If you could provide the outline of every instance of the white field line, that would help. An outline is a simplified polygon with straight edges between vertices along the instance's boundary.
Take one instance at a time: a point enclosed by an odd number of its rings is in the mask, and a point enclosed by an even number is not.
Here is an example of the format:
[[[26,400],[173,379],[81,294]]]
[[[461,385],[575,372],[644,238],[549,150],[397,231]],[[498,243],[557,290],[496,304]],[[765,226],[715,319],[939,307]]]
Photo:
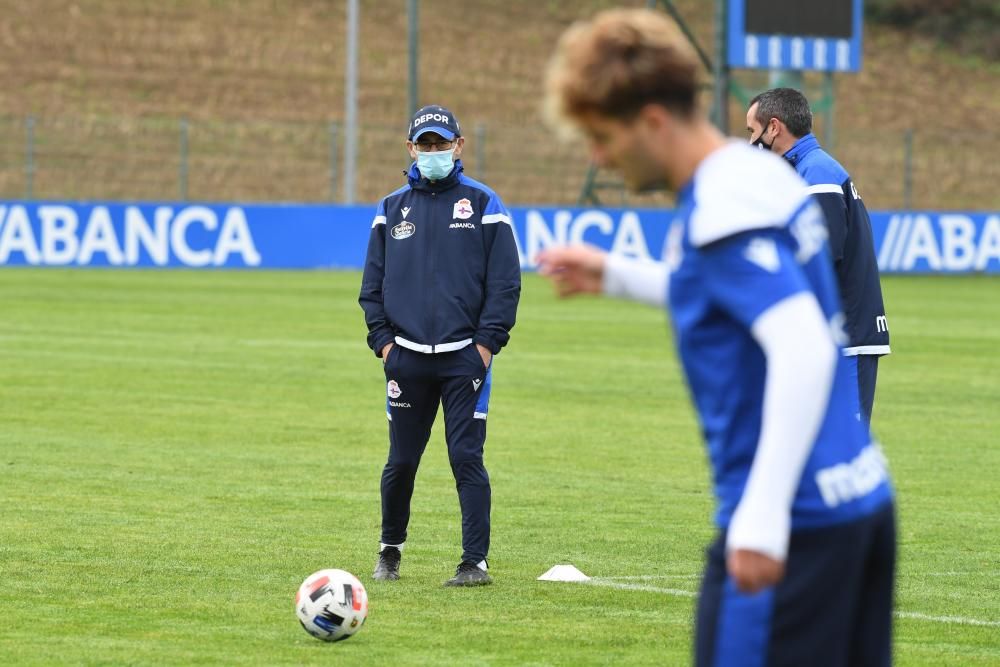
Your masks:
[[[666,575],[642,575],[626,576],[600,577],[592,578],[602,581],[616,581],[639,580],[675,579],[684,579],[697,580],[701,578],[702,574],[668,574]]]
[[[589,585],[613,588],[623,590],[633,590],[660,593],[681,597],[697,597],[697,593],[681,589],[669,588],[654,586],[647,584],[620,582],[616,581],[611,578],[593,578],[588,581],[582,582]]]
[[[918,612],[895,611],[895,617],[900,618],[919,620],[938,623],[966,625],[988,627],[1000,627],[1000,621],[990,621],[964,617],[954,616],[937,616],[925,614]]]
[[[693,598],[698,596],[697,592],[638,583],[629,583],[621,580],[681,578],[690,579],[697,579],[701,575],[647,575],[649,576],[593,578],[583,583],[622,590],[633,590],[666,594],[678,597]],[[936,623],[964,625],[983,627],[1000,627],[1000,621],[993,621],[957,616],[939,616],[926,614],[919,612],[895,611],[894,615],[898,618],[916,620]]]

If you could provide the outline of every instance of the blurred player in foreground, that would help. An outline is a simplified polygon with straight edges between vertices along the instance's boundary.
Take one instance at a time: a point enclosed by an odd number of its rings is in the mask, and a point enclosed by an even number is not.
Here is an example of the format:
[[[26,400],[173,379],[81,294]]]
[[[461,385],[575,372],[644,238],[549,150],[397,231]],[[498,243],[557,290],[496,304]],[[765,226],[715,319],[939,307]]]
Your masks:
[[[537,257],[543,274],[551,278],[560,294],[600,293],[669,308],[679,354],[708,448],[718,505],[719,537],[709,549],[697,610],[695,657],[697,665],[885,665],[891,663],[891,629],[896,542],[893,495],[883,454],[855,413],[856,395],[847,361],[841,354],[843,323],[822,214],[801,178],[776,156],[724,139],[697,108],[698,62],[675,24],[657,12],[617,9],[571,27],[562,38],[547,73],[548,106],[556,118],[586,135],[595,162],[619,171],[633,191],[665,187],[677,192],[677,219],[668,233],[665,263],[637,262],[587,247],[550,248]]]

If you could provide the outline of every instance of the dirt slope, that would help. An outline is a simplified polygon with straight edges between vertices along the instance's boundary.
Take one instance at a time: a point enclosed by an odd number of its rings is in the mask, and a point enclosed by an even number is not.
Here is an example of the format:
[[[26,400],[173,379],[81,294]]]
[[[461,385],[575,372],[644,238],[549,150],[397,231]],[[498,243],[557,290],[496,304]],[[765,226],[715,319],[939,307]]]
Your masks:
[[[330,163],[344,142],[329,123],[342,121],[345,1],[331,0],[1,0],[0,35],[0,196],[21,196],[29,185],[26,168],[27,116],[35,117],[32,194],[38,197],[159,199],[181,196],[184,170],[187,196],[194,199],[321,200],[339,196],[340,173]],[[903,131],[915,128],[914,206],[1000,208],[1000,171],[991,157],[1000,147],[1000,66],[960,58],[946,48],[889,28],[867,26],[863,73],[837,77],[835,149],[861,185],[870,206],[899,206],[902,198]],[[643,6],[643,1],[560,0],[423,0],[421,6],[421,101],[446,103],[461,117],[468,137],[468,172],[483,176],[511,203],[572,202],[577,197],[587,162],[580,146],[561,146],[539,122],[541,75],[553,42],[568,23],[599,8],[616,5]],[[406,121],[407,22],[405,0],[363,0],[361,11],[360,103],[362,124],[358,199],[369,202],[395,187],[406,160],[401,148]],[[706,46],[712,32],[711,2],[684,0],[677,3]],[[742,135],[742,109],[733,101],[731,130]],[[741,80],[747,87],[766,84],[763,75],[742,73]],[[182,119],[187,119],[186,158],[182,159]],[[820,79],[810,76],[806,83],[814,91]]]

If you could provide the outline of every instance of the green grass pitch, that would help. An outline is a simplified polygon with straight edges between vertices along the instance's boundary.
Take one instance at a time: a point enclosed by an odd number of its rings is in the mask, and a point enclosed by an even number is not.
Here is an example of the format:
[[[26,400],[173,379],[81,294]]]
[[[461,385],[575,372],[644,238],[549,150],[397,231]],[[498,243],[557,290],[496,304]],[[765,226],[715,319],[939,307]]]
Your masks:
[[[558,302],[538,277],[527,276],[512,344],[496,361],[486,454],[494,492],[492,567],[496,585],[474,590],[443,589],[459,558],[459,512],[440,427],[436,429],[419,473],[402,579],[394,585],[369,581],[379,537],[379,477],[387,446],[382,370],[366,347],[356,273],[208,272],[3,269],[0,280],[0,664],[678,665],[689,662],[694,591],[710,529],[711,502],[705,456],[660,311],[597,299]],[[874,423],[891,461],[899,492],[901,529],[896,654],[900,665],[1000,665],[1000,439],[1000,281],[988,278],[889,277],[884,280],[894,354],[881,365]],[[328,646],[305,635],[294,617],[292,596],[303,577],[326,566],[359,574],[368,587],[372,610],[363,632],[346,642]],[[535,578],[555,563],[572,563],[604,585],[538,583]]]

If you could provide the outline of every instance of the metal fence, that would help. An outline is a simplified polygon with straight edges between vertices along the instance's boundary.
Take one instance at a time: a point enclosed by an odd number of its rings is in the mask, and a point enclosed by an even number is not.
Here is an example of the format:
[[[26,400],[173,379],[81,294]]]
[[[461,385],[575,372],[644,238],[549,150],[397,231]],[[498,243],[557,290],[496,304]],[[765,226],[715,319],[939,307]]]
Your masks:
[[[339,123],[190,121],[182,119],[140,118],[0,117],[0,197],[11,199],[84,200],[155,200],[311,202],[342,201],[343,126]],[[1000,209],[1000,167],[995,160],[976,160],[977,133],[868,130],[841,134],[830,150],[851,173],[869,208]],[[473,123],[467,126],[467,142],[463,159],[468,174],[490,184],[508,204],[577,204],[589,169],[584,146],[563,143],[535,122],[516,125]],[[358,137],[357,200],[373,202],[400,185],[409,159],[405,152],[405,128],[383,125],[362,125]],[[613,186],[598,191],[603,203],[611,205],[669,205],[667,195],[634,197]],[[614,183],[613,175],[602,173],[600,181]]]

